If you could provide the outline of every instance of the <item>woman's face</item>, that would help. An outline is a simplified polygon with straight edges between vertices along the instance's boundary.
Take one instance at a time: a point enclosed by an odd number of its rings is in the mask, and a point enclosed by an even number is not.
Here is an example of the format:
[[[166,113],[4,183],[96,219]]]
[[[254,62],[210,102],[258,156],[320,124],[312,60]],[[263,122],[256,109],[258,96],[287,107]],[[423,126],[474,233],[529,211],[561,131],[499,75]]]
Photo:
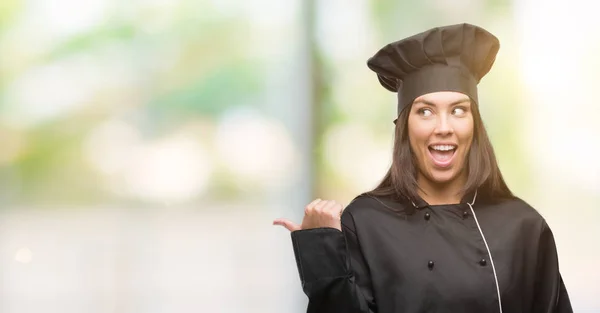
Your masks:
[[[461,177],[466,177],[465,165],[473,138],[474,128],[474,122],[471,107],[470,98],[462,93],[445,91],[426,94],[416,98],[410,109],[408,120],[408,135],[411,148],[417,160],[419,171],[418,179],[426,179],[434,183],[450,183]]]

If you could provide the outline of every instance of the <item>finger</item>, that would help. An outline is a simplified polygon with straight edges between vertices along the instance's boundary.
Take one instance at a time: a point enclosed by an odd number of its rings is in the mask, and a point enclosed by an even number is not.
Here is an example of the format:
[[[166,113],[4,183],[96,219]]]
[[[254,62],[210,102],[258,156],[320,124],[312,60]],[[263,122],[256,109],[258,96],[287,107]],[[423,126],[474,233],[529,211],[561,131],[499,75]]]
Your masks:
[[[337,202],[332,200],[333,201],[327,201],[329,202],[320,209],[324,212],[331,213],[334,207],[336,206]]]
[[[332,201],[324,200],[322,201],[321,201],[314,206],[314,210],[317,211],[322,211],[324,207],[325,207]]]
[[[330,206],[327,206],[327,212],[332,214],[333,215],[338,216],[336,217],[342,216],[342,213],[344,210],[342,205],[334,201],[333,202]]]
[[[289,220],[280,218],[273,221],[273,225],[277,225],[282,226],[289,230],[289,231],[293,231],[300,230],[301,228],[301,226],[290,221]]]
[[[305,207],[305,214],[308,211],[313,209],[315,205],[322,201],[320,198],[318,198],[314,200],[307,205]]]
[[[340,218],[342,214],[342,205],[338,203],[335,201],[331,201],[331,203],[327,205],[327,206],[323,208],[323,212],[325,212],[333,217],[338,218]]]

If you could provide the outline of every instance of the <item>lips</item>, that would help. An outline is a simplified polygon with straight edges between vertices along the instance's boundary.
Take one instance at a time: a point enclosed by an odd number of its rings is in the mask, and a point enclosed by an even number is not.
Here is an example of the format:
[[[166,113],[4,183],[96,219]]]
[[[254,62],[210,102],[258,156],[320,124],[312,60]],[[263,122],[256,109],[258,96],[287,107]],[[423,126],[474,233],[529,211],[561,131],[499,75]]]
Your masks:
[[[451,164],[457,148],[457,146],[453,144],[436,144],[428,146],[429,155],[433,163],[436,167],[445,168],[450,166]]]

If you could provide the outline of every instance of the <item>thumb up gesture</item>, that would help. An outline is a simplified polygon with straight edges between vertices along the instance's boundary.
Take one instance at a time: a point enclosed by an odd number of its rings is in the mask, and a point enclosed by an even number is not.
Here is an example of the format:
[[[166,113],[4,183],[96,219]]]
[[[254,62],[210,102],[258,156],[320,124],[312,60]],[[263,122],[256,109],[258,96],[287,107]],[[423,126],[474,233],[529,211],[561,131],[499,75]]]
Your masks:
[[[284,218],[280,218],[273,221],[273,225],[280,225],[291,231],[301,230],[326,227],[335,228],[341,231],[341,216],[343,209],[342,205],[332,200],[326,201],[328,200],[315,199],[305,207],[305,213],[301,225],[296,224]]]

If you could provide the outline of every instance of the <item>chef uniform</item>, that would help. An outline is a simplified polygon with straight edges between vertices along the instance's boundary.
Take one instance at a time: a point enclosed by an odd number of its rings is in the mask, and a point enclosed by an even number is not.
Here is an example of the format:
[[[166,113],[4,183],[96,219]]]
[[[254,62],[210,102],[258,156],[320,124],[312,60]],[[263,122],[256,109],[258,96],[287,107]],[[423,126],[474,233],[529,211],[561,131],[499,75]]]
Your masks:
[[[360,194],[346,207],[341,217],[342,231],[334,228],[319,228],[293,231],[291,235],[295,257],[303,289],[309,300],[307,313],[406,313],[429,312],[478,313],[561,313],[572,312],[570,300],[561,276],[553,233],[544,219],[535,209],[519,198],[497,199],[476,191],[464,196],[459,204],[431,205],[421,198],[412,199]],[[498,38],[481,28],[467,23],[435,28],[387,45],[369,59],[368,64],[384,87],[398,94],[398,113],[420,95],[438,91],[456,91],[466,94],[477,104],[477,84],[491,68],[499,48]]]

